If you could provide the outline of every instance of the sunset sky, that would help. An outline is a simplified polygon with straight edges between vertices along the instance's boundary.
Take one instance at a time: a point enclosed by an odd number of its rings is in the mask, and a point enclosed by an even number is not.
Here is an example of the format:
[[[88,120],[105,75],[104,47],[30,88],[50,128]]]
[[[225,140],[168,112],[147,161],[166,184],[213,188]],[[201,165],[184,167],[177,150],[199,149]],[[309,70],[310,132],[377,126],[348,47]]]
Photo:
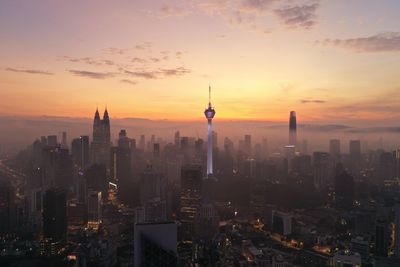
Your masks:
[[[213,103],[217,111],[216,119],[260,120],[287,121],[290,110],[295,110],[302,121],[336,123],[353,122],[396,125],[400,120],[400,0],[313,0],[307,1],[285,0],[190,0],[182,1],[96,0],[78,1],[56,0],[1,0],[0,8],[0,116],[14,115],[92,117],[97,104],[101,110],[107,104],[111,117],[123,118],[128,117],[176,120],[193,120],[204,119],[202,113],[208,101],[208,84],[213,88]]]

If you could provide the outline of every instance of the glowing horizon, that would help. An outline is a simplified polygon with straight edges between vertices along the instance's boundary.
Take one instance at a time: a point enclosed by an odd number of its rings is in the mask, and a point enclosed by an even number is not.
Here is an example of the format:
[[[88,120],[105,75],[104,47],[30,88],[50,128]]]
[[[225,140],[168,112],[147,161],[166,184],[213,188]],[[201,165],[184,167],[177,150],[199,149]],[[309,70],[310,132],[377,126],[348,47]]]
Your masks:
[[[368,124],[396,124],[400,119],[400,77],[397,71],[400,67],[400,22],[398,18],[400,3],[394,0],[386,1],[384,5],[372,0],[343,1],[306,0],[296,1],[263,0],[177,1],[119,1],[113,2],[88,0],[77,3],[43,0],[25,3],[6,0],[0,4],[0,36],[2,41],[0,52],[0,116],[58,116],[91,118],[98,103],[100,111],[107,103],[111,118],[142,118],[156,120],[165,119],[173,121],[202,121],[204,109],[208,102],[208,86],[210,82],[213,89],[213,104],[218,110],[218,121],[264,121],[287,122],[290,110],[296,110],[300,122],[335,123],[358,122]]]

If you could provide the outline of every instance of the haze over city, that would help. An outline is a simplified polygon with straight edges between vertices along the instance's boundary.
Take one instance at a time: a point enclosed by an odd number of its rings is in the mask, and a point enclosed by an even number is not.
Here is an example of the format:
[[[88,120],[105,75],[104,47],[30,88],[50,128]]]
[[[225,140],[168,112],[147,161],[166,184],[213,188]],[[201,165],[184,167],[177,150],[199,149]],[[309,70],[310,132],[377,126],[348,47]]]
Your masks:
[[[0,266],[15,267],[160,267],[400,267],[400,74],[400,2],[365,0],[176,0],[166,1],[92,0],[70,1],[39,0],[35,1],[2,0],[0,8]]]

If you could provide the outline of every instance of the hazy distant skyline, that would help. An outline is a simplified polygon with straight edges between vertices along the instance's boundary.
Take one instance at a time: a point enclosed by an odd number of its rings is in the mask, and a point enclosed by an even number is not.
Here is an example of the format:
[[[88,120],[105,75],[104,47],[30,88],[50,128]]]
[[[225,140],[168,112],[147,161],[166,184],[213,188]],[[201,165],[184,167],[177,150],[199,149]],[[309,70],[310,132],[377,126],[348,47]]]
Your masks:
[[[134,117],[139,118],[178,120],[201,120],[208,101],[208,83],[213,87],[213,103],[218,109],[216,120],[250,120],[287,121],[291,110],[296,110],[300,122],[380,124],[396,125],[400,119],[400,74],[400,38],[399,1],[356,0],[352,1],[236,0],[145,1],[52,1],[48,0],[28,1],[3,0],[0,5],[0,115],[91,117],[97,105],[101,111],[107,103],[112,118]]]

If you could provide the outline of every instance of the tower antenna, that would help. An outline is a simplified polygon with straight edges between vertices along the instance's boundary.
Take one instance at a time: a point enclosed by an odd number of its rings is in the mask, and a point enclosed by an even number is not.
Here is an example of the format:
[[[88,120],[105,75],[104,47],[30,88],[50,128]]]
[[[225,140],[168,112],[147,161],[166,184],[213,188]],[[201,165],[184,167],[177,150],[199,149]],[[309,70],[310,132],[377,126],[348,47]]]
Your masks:
[[[209,85],[209,106],[211,106],[211,85]]]

